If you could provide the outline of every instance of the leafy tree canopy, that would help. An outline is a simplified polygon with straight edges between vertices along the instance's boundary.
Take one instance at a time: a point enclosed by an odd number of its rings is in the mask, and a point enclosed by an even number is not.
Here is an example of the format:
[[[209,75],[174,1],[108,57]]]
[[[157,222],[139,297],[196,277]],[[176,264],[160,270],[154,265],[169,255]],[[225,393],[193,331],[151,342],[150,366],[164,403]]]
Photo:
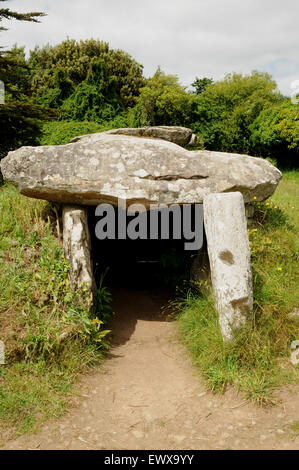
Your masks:
[[[85,80],[76,87],[73,93],[63,104],[61,118],[81,121],[87,121],[102,122],[110,120],[118,113],[122,110],[122,103],[118,93],[117,81],[114,76],[110,77],[105,61],[97,58],[93,58],[90,65],[86,80]]]
[[[148,79],[145,87],[141,88],[138,100],[138,105],[140,112],[140,121],[139,125],[187,125],[190,120],[194,103],[194,95],[186,92],[186,88],[180,84],[177,76],[173,75],[166,75],[159,67],[152,78]]]
[[[34,145],[41,133],[41,120],[49,117],[49,113],[44,109],[38,106],[32,102],[30,85],[31,77],[25,59],[24,48],[18,48],[15,46],[9,51],[0,51],[0,80],[4,82],[5,86],[5,103],[0,105],[0,158],[6,155],[8,151],[19,147],[22,145]],[[15,19],[22,21],[38,22],[38,18],[45,15],[39,12],[23,13],[18,13],[8,9],[0,8],[0,22],[4,19]],[[3,32],[6,28],[0,27]],[[0,0],[2,2],[7,0]]]
[[[288,100],[280,104],[264,110],[259,115],[251,126],[251,136],[250,141],[252,150],[256,155],[276,159],[279,166],[299,167],[299,108],[298,104],[293,104]]]
[[[195,87],[195,94],[199,95],[200,94],[206,90],[207,86],[212,84],[213,83],[213,79],[204,77],[205,78],[199,79],[197,76],[195,80],[191,85],[194,89]]]
[[[125,108],[135,106],[140,87],[144,85],[143,72],[143,66],[137,63],[130,55],[123,51],[110,49],[108,43],[92,39],[84,41],[77,41],[72,39],[68,39],[55,46],[45,46],[41,48],[37,46],[34,50],[30,52],[29,63],[32,75],[32,89],[39,103],[47,102],[49,88],[56,88],[56,73],[59,68],[70,81],[74,87],[82,83],[87,77],[91,61],[95,58],[104,60],[107,68],[107,75],[116,78],[116,88]]]
[[[226,75],[224,79],[208,85],[206,89],[197,96],[197,109],[198,117],[193,127],[202,137],[208,149],[232,152],[248,153],[250,145],[249,141],[250,137],[250,127],[261,111],[272,105],[283,101],[283,97],[277,89],[276,83],[269,74],[253,71],[250,75],[244,75],[235,73]]]

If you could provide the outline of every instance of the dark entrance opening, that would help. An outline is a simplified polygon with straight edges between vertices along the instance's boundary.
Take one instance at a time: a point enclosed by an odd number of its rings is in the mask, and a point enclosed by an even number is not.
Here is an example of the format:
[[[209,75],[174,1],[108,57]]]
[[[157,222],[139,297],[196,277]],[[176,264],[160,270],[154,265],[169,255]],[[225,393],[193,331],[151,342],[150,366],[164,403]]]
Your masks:
[[[184,280],[188,281],[190,277],[191,266],[198,251],[185,250],[185,238],[175,239],[173,231],[173,221],[171,215],[169,221],[169,239],[164,239],[160,236],[156,239],[150,239],[150,224],[147,224],[147,238],[133,240],[128,237],[124,239],[98,239],[96,235],[96,225],[100,219],[95,214],[95,207],[90,207],[88,215],[89,226],[91,237],[91,257],[93,262],[95,279],[98,287],[104,274],[105,275],[103,283],[112,294],[112,308],[114,313],[111,317],[107,326],[111,331],[110,338],[112,346],[118,346],[127,343],[133,335],[137,335],[137,340],[140,328],[144,328],[144,335],[156,335],[162,325],[172,320],[169,316],[170,310],[166,308],[169,300],[175,294],[177,285],[184,286]],[[132,219],[127,213],[126,229]],[[115,224],[118,225],[118,214],[115,210]],[[193,217],[191,229],[195,229],[195,222]],[[149,210],[144,217],[150,217]],[[182,225],[181,233],[184,233]],[[112,349],[111,358],[114,353]],[[188,289],[188,282],[185,283]]]
[[[96,235],[96,225],[100,218],[95,215],[95,207],[90,207],[88,216],[91,239],[91,255],[94,267],[94,274],[97,285],[105,272],[105,285],[112,287],[133,287],[137,289],[160,288],[169,289],[170,294],[175,287],[177,283],[189,278],[192,261],[199,250],[185,250],[185,242],[190,240],[185,239],[183,235],[183,218],[181,218],[181,238],[177,239],[174,231],[173,214],[169,214],[169,239],[163,239],[161,235],[161,227],[159,227],[159,238],[155,239],[150,239],[150,210],[143,214],[147,219],[147,239],[130,239],[127,235],[126,239],[109,239],[99,240]],[[126,214],[127,228],[134,215]],[[118,211],[115,209],[115,225],[118,226]],[[195,222],[193,213],[190,229],[194,230]]]

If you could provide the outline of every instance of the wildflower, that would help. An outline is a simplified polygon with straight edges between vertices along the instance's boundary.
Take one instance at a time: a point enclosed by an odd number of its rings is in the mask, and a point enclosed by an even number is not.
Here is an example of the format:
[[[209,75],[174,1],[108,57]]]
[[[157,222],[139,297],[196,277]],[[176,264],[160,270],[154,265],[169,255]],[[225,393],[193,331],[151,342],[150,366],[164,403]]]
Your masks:
[[[277,267],[277,271],[282,271],[282,267]]]
[[[256,198],[258,197],[254,196],[254,200],[258,199]]]

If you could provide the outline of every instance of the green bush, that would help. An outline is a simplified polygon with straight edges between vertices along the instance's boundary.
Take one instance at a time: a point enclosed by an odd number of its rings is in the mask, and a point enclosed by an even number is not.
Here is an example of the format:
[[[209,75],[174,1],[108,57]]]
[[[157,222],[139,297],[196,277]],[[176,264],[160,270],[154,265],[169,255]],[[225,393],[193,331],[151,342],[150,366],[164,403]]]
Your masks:
[[[278,165],[282,167],[290,167],[299,168],[299,106],[288,101],[276,106],[274,106],[261,112],[250,128],[251,132],[250,142],[252,150],[255,155],[272,158],[276,159]]]
[[[140,94],[136,111],[136,119],[138,126],[169,125],[177,125],[184,126],[188,124],[191,120],[192,111],[195,104],[195,95],[187,92],[185,88],[180,84],[177,76],[173,75],[166,75],[159,67],[152,78],[148,79],[146,85],[140,89]]]
[[[87,78],[76,87],[73,92],[63,103],[61,107],[60,118],[81,121],[93,121],[101,123],[113,119],[123,108],[117,89],[117,82],[116,78],[109,75],[106,63],[103,60],[94,58],[91,63],[88,71]]]
[[[72,39],[68,39],[54,46],[49,45],[42,47],[36,46],[34,50],[30,51],[30,56],[28,62],[31,72],[32,79],[31,83],[32,91],[37,101],[42,104],[48,103],[49,95],[52,95],[53,89],[57,89],[57,71],[60,70],[72,85],[74,89],[80,84],[86,80],[91,62],[95,59],[100,59],[106,62],[107,68],[108,82],[113,76],[116,80],[116,90],[119,97],[124,108],[133,107],[139,94],[139,89],[144,85],[143,70],[143,66],[138,63],[127,53],[121,50],[110,49],[108,43],[101,41],[92,39],[77,41]],[[53,106],[60,106],[60,102],[54,101]]]
[[[278,92],[276,83],[271,78],[268,74],[256,72],[255,71],[248,75],[234,74],[229,74],[222,80],[207,85],[203,92],[196,96],[197,106],[196,113],[196,117],[190,126],[194,131],[200,135],[207,149],[217,151],[244,153],[248,154],[250,149],[250,126],[258,116],[260,112],[272,105],[281,102],[283,99],[282,95]]]
[[[42,131],[43,135],[40,141],[40,145],[63,145],[69,143],[71,139],[77,136],[99,132],[107,129],[99,124],[95,122],[89,122],[85,121],[81,122],[75,121],[51,121],[43,124]]]

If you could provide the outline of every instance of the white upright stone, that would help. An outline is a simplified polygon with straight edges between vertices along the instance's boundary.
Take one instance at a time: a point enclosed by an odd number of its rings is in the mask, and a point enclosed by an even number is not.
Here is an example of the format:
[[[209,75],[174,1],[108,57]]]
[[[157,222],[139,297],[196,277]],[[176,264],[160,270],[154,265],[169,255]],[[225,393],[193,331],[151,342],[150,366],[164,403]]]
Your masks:
[[[235,330],[244,325],[253,308],[253,299],[252,276],[250,258],[250,251],[247,228],[244,201],[241,192],[209,194],[203,200],[204,213],[204,220],[210,264],[212,285],[219,317],[220,327],[224,341],[233,339]]]
[[[71,288],[74,290],[86,287],[90,293],[95,288],[90,249],[90,234],[88,225],[87,210],[83,206],[63,205],[63,241],[66,258],[70,265],[70,276]]]

